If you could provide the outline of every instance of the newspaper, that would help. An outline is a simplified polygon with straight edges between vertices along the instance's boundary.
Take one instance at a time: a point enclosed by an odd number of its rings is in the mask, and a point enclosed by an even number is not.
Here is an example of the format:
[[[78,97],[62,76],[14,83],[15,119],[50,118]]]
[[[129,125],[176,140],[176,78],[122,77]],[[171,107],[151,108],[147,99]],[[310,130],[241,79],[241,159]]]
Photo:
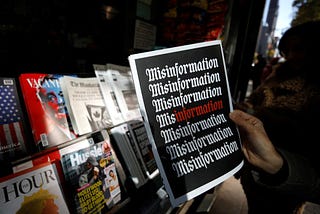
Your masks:
[[[107,71],[107,66],[105,65],[94,64],[93,66],[94,68],[97,79],[98,79],[101,90],[102,95],[104,99],[105,104],[109,112],[110,117],[114,126],[119,124],[125,122],[125,121],[121,112],[119,104],[112,86],[113,85],[111,77],[111,73]]]
[[[60,79],[60,84],[64,95],[67,108],[70,115],[71,121],[75,131],[77,134],[81,135],[106,128],[111,127],[112,123],[110,116],[105,104],[100,88],[98,79],[95,77],[77,77],[65,76]]]

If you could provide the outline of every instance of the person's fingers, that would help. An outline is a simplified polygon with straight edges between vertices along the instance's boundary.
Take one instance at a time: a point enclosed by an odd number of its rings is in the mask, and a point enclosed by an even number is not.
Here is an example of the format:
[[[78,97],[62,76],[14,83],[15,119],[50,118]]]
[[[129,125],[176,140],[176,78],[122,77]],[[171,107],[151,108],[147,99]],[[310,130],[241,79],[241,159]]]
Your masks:
[[[240,110],[235,110],[232,112],[230,112],[229,116],[231,120],[233,120],[237,125],[247,127],[249,123],[248,122],[252,117],[252,116]]]
[[[257,118],[251,115],[240,110],[235,110],[232,112],[230,112],[229,116],[232,121],[233,121],[239,126],[243,128],[247,129],[255,127],[259,127],[263,125],[261,121]]]

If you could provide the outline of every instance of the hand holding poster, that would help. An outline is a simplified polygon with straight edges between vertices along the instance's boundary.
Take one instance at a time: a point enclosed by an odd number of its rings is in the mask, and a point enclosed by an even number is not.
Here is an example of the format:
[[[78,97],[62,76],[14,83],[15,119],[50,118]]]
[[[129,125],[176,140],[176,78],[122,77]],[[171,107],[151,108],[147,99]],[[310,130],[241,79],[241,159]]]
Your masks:
[[[130,67],[133,73],[134,82],[142,115],[144,119],[148,135],[158,167],[171,202],[174,207],[201,194],[222,182],[239,171],[243,164],[243,159],[240,140],[236,126],[230,120],[228,114],[232,109],[232,105],[222,48],[220,40],[212,41],[136,54],[129,56]]]

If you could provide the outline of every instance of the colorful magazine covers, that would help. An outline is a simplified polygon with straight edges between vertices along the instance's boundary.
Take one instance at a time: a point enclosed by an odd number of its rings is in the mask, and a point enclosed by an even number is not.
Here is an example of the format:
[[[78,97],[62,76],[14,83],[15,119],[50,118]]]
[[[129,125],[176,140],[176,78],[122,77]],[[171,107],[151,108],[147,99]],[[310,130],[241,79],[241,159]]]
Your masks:
[[[48,163],[36,166],[9,176],[0,178],[0,206],[1,208],[0,213],[13,214],[42,213],[51,214],[55,214],[59,213],[68,214],[69,212],[64,196],[61,190],[59,178],[56,173],[55,165],[48,162]]]
[[[22,156],[27,154],[27,139],[25,129],[25,122],[17,89],[16,84],[15,78],[0,78],[0,161],[22,157]]]
[[[101,211],[106,211],[121,199],[119,182],[115,166],[112,149],[111,147],[108,133],[104,130],[92,134],[88,137],[81,140],[75,144],[71,145],[60,150],[61,162],[66,183],[68,198],[72,201],[73,213],[97,213]]]
[[[76,138],[72,131],[71,123],[69,121],[69,116],[66,108],[64,105],[64,100],[59,80],[63,75],[57,74],[33,73],[25,73],[20,75],[19,79],[30,123],[36,146],[40,149],[56,146]]]

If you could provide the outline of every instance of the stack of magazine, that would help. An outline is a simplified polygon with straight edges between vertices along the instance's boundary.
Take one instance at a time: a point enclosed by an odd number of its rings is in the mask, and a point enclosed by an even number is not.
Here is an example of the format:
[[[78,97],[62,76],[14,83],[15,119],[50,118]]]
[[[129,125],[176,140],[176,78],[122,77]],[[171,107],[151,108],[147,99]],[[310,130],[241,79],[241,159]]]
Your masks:
[[[143,186],[147,182],[152,179],[159,174],[159,172],[153,154],[150,142],[149,142],[144,124],[141,120],[131,120],[110,129],[110,135],[112,144],[118,155],[120,161],[121,161],[125,171],[128,176],[127,177],[134,186],[137,189]]]
[[[110,114],[112,121],[114,126],[124,122],[131,120],[138,119],[141,117],[139,105],[135,89],[131,72],[130,67],[117,65],[113,64],[109,64],[103,65],[95,64],[93,65],[95,72],[96,76],[99,81],[101,91],[106,105]]]

